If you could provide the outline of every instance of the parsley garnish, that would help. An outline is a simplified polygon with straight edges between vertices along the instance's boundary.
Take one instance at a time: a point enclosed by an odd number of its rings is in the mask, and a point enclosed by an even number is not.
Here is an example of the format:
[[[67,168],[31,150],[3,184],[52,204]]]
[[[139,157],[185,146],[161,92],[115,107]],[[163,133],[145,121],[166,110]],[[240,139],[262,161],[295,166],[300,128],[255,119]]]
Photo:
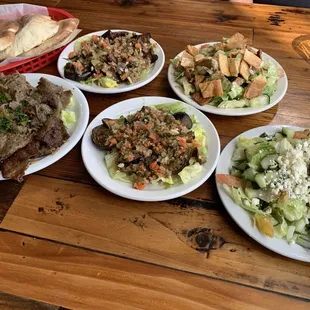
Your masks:
[[[0,104],[3,104],[8,102],[12,100],[9,94],[8,94],[4,92],[0,92]]]

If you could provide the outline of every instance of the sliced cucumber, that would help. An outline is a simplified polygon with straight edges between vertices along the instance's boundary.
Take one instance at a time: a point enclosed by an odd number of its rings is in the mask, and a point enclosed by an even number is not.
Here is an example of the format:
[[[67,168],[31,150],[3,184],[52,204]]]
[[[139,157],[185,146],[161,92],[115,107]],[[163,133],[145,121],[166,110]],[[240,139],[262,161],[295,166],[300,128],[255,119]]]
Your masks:
[[[255,182],[257,183],[260,188],[265,188],[267,184],[266,183],[265,175],[263,173],[259,173],[257,174],[256,174],[255,178]]]
[[[242,175],[243,175],[245,179],[246,177],[246,179],[254,182],[255,181],[255,177],[258,172],[254,169],[250,167],[251,168],[246,169],[243,173]]]
[[[241,171],[244,171],[247,167],[247,161],[244,161],[240,162],[233,162],[232,167],[233,167]]]
[[[230,174],[237,177],[241,177],[242,176],[242,172],[240,170],[233,167],[232,168]]]
[[[294,137],[295,131],[287,127],[282,127],[282,133],[288,138],[292,139]]]
[[[269,144],[265,144],[261,143],[262,144],[253,145],[255,146],[249,148],[245,151],[249,164],[256,165],[254,166],[260,167],[260,164],[263,159],[268,155],[274,154],[276,153],[274,148],[273,146]]]
[[[249,199],[258,198],[259,198],[260,192],[261,192],[260,190],[256,190],[251,188],[245,188],[244,190],[246,195]]]
[[[268,155],[265,157],[263,159],[260,163],[263,169],[266,170],[270,167],[271,168],[276,168],[276,164],[275,161],[278,157],[278,155],[276,154],[271,154],[273,155]]]
[[[270,97],[266,95],[263,95],[250,99],[249,103],[250,107],[254,108],[268,105],[270,102]]]
[[[238,147],[234,152],[232,158],[233,161],[238,161],[247,159],[246,158],[245,153],[245,149],[243,148]]]
[[[248,106],[249,102],[248,99],[244,98],[243,99],[237,100],[225,100],[218,105],[218,108],[224,108],[222,109],[231,108],[244,108],[242,107]]]

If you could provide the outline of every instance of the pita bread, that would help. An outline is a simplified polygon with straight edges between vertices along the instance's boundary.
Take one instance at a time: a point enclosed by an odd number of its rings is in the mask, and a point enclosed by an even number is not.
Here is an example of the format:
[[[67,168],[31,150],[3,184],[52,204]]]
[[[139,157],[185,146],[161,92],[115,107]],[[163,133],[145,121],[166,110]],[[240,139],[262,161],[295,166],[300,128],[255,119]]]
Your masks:
[[[57,33],[59,27],[58,22],[51,20],[50,16],[41,15],[33,14],[23,16],[20,23],[22,27],[20,31],[15,35],[15,39],[13,43],[7,48],[3,51],[0,52],[0,59],[4,59],[17,56],[41,44],[45,41],[53,36]]]
[[[20,27],[20,24],[16,21],[0,20],[0,51],[2,51],[9,47],[13,42],[15,37],[16,31],[17,33]]]
[[[48,51],[55,46],[56,46],[63,42],[71,35],[73,31],[77,29],[79,22],[79,20],[75,18],[71,18],[59,21],[59,28],[57,33],[51,38],[42,43],[41,45],[34,48],[27,52],[22,54],[21,56],[26,57],[33,57],[44,53]]]

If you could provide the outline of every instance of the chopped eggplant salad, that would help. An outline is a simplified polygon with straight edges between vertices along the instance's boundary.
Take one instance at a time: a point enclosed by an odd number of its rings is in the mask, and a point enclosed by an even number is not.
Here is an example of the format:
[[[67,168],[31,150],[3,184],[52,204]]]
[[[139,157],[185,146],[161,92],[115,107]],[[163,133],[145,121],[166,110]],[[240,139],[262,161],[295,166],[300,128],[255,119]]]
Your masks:
[[[189,96],[200,105],[209,105],[224,109],[249,107],[256,108],[270,104],[270,97],[277,91],[277,82],[283,73],[281,73],[274,63],[262,58],[262,50],[257,50],[246,44],[246,40],[242,34],[237,33],[229,38],[223,38],[221,42],[214,44],[204,44],[199,47],[188,45],[182,55],[171,60],[174,69],[175,79],[178,84],[182,87],[185,95]]]
[[[235,203],[253,214],[253,220],[260,232],[270,237],[286,238],[289,243],[297,243],[310,249],[310,227],[309,223],[310,213],[310,130],[296,131],[283,127],[281,132],[271,135],[264,134],[259,137],[249,139],[244,137],[240,137],[232,157],[232,167],[229,175],[217,174],[217,181],[222,184],[225,190]]]
[[[186,113],[183,103],[176,103],[172,104],[164,104],[152,106],[145,106],[139,111],[126,117],[122,116],[118,119],[103,119],[101,125],[94,128],[92,132],[92,142],[107,152],[104,159],[111,178],[131,183],[135,189],[143,190],[147,184],[153,184],[160,183],[166,186],[170,186],[178,183],[186,183],[201,172],[203,168],[202,164],[206,161],[207,157],[206,134],[205,130],[200,126],[196,119],[195,114],[190,116]]]
[[[140,35],[134,33],[121,31],[119,32],[113,32],[109,30],[100,36],[95,35],[84,37],[77,41],[74,47],[74,51],[69,53],[69,60],[64,68],[64,74],[66,78],[91,85],[95,84],[102,87],[111,88],[118,87],[120,83],[125,82],[132,84],[144,78],[158,58],[154,51],[155,47],[151,40],[151,36],[148,32]]]

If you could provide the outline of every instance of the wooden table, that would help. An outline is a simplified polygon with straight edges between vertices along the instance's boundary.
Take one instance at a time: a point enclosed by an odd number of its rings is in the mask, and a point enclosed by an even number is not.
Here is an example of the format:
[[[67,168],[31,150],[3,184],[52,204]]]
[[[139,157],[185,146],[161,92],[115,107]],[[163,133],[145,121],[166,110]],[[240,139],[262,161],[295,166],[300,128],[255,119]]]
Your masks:
[[[83,167],[79,143],[69,154],[53,165],[27,178],[23,184],[7,181],[0,183],[0,228],[0,290],[4,292],[0,297],[0,309],[70,309],[268,309],[310,309],[310,269],[309,264],[292,260],[278,255],[266,249],[247,236],[230,218],[220,201],[214,185],[214,175],[202,186],[186,196],[166,202],[148,203],[135,202],[117,197],[97,185]],[[261,47],[280,62],[288,75],[289,87],[286,95],[279,105],[263,113],[245,117],[227,117],[208,115],[218,130],[223,148],[234,136],[255,127],[270,124],[309,126],[310,116],[309,65],[293,50],[291,43],[294,38],[309,31],[310,23],[310,10],[275,6],[235,4],[224,2],[197,0],[137,0],[133,6],[120,6],[119,1],[79,0],[32,1],[32,3],[58,7],[69,11],[80,20],[80,25],[84,33],[105,29],[130,29],[142,32],[150,32],[165,50],[167,60],[164,68],[159,76],[147,86],[125,94],[106,96],[86,93],[90,108],[91,119],[107,107],[121,100],[146,95],[175,97],[167,81],[167,70],[170,59],[183,49],[185,45],[216,40],[239,31],[245,35],[254,46]],[[220,249],[206,253],[197,251],[188,234],[198,228],[211,228],[226,241]],[[57,75],[56,63],[39,71]]]

